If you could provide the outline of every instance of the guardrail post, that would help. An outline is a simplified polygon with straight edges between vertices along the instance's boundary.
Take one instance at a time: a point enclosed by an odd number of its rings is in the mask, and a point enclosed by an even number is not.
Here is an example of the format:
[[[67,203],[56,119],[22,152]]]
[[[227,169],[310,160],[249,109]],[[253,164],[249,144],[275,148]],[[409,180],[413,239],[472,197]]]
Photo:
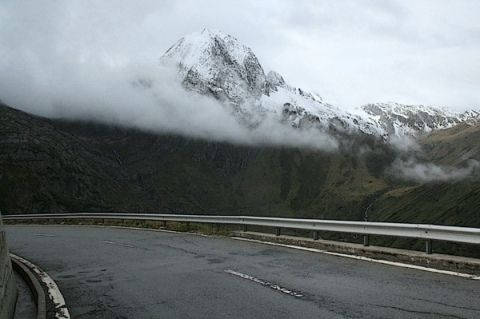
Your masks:
[[[431,239],[427,239],[426,242],[425,250],[426,254],[432,254],[432,241]]]
[[[314,231],[313,234],[313,240],[319,240],[319,231]]]
[[[248,227],[247,224],[244,224],[243,227],[243,231],[246,232],[248,231]]]
[[[367,247],[369,246],[369,235],[363,235],[363,245]]]
[[[281,234],[281,228],[280,227],[276,227],[276,236],[280,236]]]
[[[167,224],[167,223],[164,219],[162,222],[162,227],[165,228],[166,228]]]

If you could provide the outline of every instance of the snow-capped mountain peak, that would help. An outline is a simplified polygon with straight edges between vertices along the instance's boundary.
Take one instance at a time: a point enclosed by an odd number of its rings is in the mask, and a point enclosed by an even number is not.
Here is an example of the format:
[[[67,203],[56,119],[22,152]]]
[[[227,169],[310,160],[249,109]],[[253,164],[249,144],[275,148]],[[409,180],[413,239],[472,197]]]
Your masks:
[[[327,103],[318,95],[289,85],[282,75],[274,71],[270,71],[267,75],[252,50],[233,37],[222,32],[205,29],[201,32],[193,33],[182,38],[164,53],[160,60],[162,64],[172,64],[177,67],[182,83],[186,89],[206,95],[210,95],[231,107],[233,112],[244,122],[251,126],[255,126],[263,120],[265,116],[272,116],[292,127],[317,127],[321,129],[328,129],[332,127],[343,130],[359,129],[369,133],[376,133],[371,123],[366,123],[360,118],[343,111]]]
[[[162,59],[172,59],[176,62],[182,64],[184,68],[196,68],[200,71],[202,67],[212,67],[209,63],[212,56],[220,54],[228,55],[224,58],[230,58],[232,63],[237,63],[241,65],[249,56],[253,55],[251,49],[240,43],[236,38],[217,30],[212,30],[205,28],[201,32],[197,32],[184,36],[165,52]],[[219,44],[224,48],[224,52],[215,52],[214,49],[220,49]],[[210,71],[207,68],[203,71]]]
[[[263,69],[253,52],[250,48],[242,44],[235,38],[220,31],[213,31],[208,28],[202,31],[185,36],[172,46],[161,58],[161,63],[172,63],[178,66],[184,85],[201,93],[207,93],[215,95],[218,99],[225,99],[238,104],[242,103],[250,96],[258,98],[264,92],[266,84],[266,77]]]
[[[457,114],[436,107],[403,105],[396,103],[381,103],[365,105],[351,113],[326,103],[319,95],[290,85],[279,72],[271,71],[266,74],[252,50],[234,37],[217,30],[204,29],[200,32],[193,33],[182,38],[166,51],[160,60],[162,64],[174,65],[177,69],[183,86],[188,90],[213,97],[229,107],[239,121],[251,126],[256,126],[269,116],[287,125],[298,128],[312,127],[324,130],[336,130],[362,133],[385,137],[392,135],[414,135],[436,129],[447,128],[465,121],[479,121],[479,114],[474,112]]]

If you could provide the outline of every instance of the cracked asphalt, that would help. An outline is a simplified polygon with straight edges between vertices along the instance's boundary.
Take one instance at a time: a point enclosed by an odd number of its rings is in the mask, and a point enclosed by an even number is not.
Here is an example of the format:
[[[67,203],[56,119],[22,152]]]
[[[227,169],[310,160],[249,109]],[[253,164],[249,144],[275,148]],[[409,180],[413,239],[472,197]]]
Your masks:
[[[201,236],[196,234],[83,226],[5,225],[10,251],[28,259],[47,271],[60,287],[73,318],[480,318],[480,281],[373,263],[317,253],[236,240],[230,238]]]

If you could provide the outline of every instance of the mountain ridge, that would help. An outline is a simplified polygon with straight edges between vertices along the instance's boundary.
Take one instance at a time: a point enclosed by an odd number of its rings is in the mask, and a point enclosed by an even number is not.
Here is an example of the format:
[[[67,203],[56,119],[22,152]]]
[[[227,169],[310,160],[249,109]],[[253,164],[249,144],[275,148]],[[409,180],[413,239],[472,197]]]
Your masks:
[[[271,116],[279,121],[296,128],[313,127],[324,130],[331,128],[346,132],[358,132],[381,137],[387,139],[392,136],[411,136],[428,133],[433,130],[449,128],[460,123],[476,124],[480,122],[480,114],[474,110],[461,113],[451,112],[438,107],[418,105],[407,105],[396,103],[372,103],[358,107],[352,112],[345,111],[326,102],[317,94],[290,85],[279,73],[270,70],[267,74],[252,50],[234,37],[217,30],[205,29],[201,32],[193,33],[181,38],[160,57],[160,64],[172,65],[177,69],[183,86],[188,90],[213,97],[232,109],[235,116],[249,125],[254,126],[262,122],[266,116]]]

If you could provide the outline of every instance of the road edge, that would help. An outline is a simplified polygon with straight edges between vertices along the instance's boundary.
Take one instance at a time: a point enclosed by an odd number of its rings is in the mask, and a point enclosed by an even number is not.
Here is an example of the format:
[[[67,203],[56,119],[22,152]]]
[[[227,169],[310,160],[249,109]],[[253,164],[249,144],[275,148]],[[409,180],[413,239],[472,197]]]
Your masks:
[[[11,260],[16,272],[23,278],[30,288],[35,297],[35,302],[37,306],[37,319],[70,319],[70,315],[63,296],[55,281],[44,271],[40,267],[25,259],[12,253],[10,253]],[[51,304],[51,307],[46,306]]]
[[[13,268],[15,272],[25,281],[34,297],[34,301],[37,309],[36,314],[36,319],[46,319],[46,303],[45,294],[39,280],[35,276],[31,270],[23,263],[11,255],[10,254]]]

